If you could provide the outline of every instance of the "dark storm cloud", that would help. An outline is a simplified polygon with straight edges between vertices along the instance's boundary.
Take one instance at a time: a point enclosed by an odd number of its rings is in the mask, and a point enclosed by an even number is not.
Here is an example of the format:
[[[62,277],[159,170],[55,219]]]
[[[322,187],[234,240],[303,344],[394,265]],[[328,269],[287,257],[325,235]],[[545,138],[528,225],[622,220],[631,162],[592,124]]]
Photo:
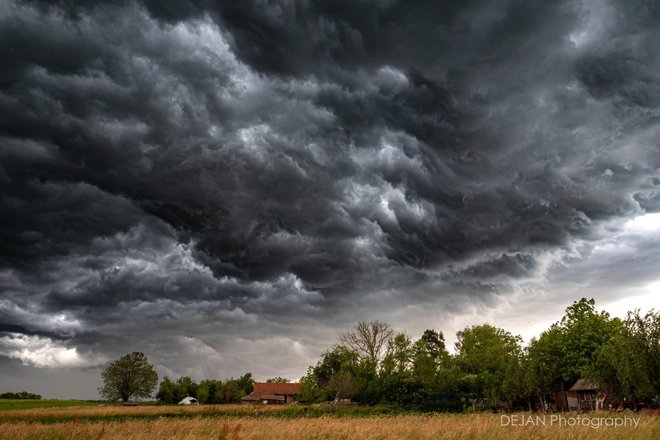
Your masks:
[[[186,359],[211,359],[194,374],[212,374],[214,361],[228,374],[237,374],[252,361],[257,374],[271,374],[255,360],[259,351],[278,347],[288,353],[287,372],[302,372],[341,327],[365,316],[390,316],[395,324],[409,322],[405,310],[459,310],[479,304],[492,309],[524,283],[540,282],[553,265],[574,257],[585,243],[602,241],[610,224],[659,208],[660,159],[658,119],[660,58],[654,51],[660,13],[651,2],[614,3],[525,1],[469,2],[336,1],[144,2],[11,2],[0,7],[0,133],[0,251],[0,353],[36,365],[93,366],[129,348],[152,350],[161,372],[184,371]],[[181,355],[167,355],[168,346]]]

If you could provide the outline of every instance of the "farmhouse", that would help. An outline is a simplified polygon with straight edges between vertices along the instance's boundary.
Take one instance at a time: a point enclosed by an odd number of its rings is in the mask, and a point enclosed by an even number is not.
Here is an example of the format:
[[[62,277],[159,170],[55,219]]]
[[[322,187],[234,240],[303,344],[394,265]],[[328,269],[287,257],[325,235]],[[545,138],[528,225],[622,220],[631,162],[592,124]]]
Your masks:
[[[253,391],[242,399],[242,404],[283,404],[296,402],[298,398],[300,383],[264,383],[254,382]]]

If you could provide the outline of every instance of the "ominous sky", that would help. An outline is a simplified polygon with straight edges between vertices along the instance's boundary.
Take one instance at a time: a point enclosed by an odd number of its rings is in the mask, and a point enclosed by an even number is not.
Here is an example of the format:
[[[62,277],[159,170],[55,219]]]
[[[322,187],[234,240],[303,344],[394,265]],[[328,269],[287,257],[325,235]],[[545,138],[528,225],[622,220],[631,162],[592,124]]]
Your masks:
[[[0,7],[0,391],[28,390],[49,397],[96,398],[102,364],[130,351],[144,351],[161,375],[225,378],[251,371],[258,380],[277,375],[298,379],[344,328],[360,320],[381,319],[417,338],[426,327],[443,331],[451,344],[455,332],[466,325],[489,322],[529,338],[560,318],[566,306],[583,296],[596,298],[599,307],[621,316],[628,309],[660,306],[660,3],[652,0],[455,0],[249,0],[239,1],[183,0],[29,1],[5,0]]]

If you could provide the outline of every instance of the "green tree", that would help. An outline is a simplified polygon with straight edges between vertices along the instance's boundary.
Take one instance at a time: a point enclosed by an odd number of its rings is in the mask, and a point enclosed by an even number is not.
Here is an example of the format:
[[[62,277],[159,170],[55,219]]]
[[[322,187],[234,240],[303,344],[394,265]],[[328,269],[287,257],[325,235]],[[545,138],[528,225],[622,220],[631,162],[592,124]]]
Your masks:
[[[291,381],[288,379],[277,376],[277,377],[267,379],[266,382],[267,383],[288,383]]]
[[[478,393],[492,406],[498,406],[503,402],[510,403],[519,393],[518,386],[514,386],[512,376],[517,376],[517,370],[522,352],[520,347],[521,339],[504,330],[487,324],[469,327],[457,333],[458,342],[456,343],[457,361],[467,375],[475,375]]]
[[[436,356],[431,352],[429,352],[428,347],[424,339],[422,338],[414,343],[413,349],[412,368],[413,376],[418,380],[426,384],[429,384],[436,380],[437,375],[438,365],[436,361]]]
[[[198,385],[196,391],[196,397],[199,402],[203,404],[210,403],[218,403],[213,401],[213,398],[216,393],[217,387],[217,381],[212,379],[203,379]]]
[[[177,388],[175,383],[170,380],[168,376],[165,376],[161,382],[157,393],[156,397],[160,403],[166,404],[170,404],[177,403],[176,397],[177,395]]]
[[[525,377],[526,392],[539,398],[541,409],[546,409],[545,403],[551,392],[561,390],[565,391],[580,378],[594,378],[596,370],[600,379],[613,373],[603,364],[604,359],[597,360],[597,353],[620,331],[621,323],[617,318],[611,319],[606,312],[596,312],[595,307],[595,300],[582,298],[566,308],[565,314],[560,321],[555,323],[536,340],[532,341],[528,347]],[[564,408],[567,402],[565,397]],[[596,366],[600,362],[602,366]]]
[[[314,368],[310,366],[305,376],[301,378],[300,382],[299,401],[305,403],[316,403],[324,401],[327,397],[327,393],[323,388],[319,386],[317,378],[314,372]]]
[[[560,342],[561,352],[559,370],[564,386],[569,387],[578,379],[587,376],[591,370],[592,363],[598,350],[617,333],[620,327],[620,320],[610,318],[607,312],[596,312],[594,299],[581,298],[566,309],[566,313],[560,322],[551,326],[561,333]]]
[[[192,397],[197,398],[197,391],[198,385],[193,379],[188,376],[183,376],[178,379],[176,383],[177,391],[177,402],[184,398],[189,396]]]
[[[638,310],[628,313],[627,317],[623,322],[619,332],[603,345],[596,354],[591,376],[608,394],[619,398],[626,397],[634,402],[641,401],[660,403],[660,314],[652,310],[642,316]]]
[[[241,391],[244,396],[250,394],[253,390],[254,380],[251,373],[249,372],[242,376],[237,379],[237,384]]]
[[[527,395],[532,397],[538,401],[538,408],[545,411],[549,409],[548,402],[552,400],[551,396],[553,392],[560,390],[563,382],[561,365],[563,353],[563,337],[559,328],[554,327],[542,333],[538,339],[534,337],[527,348],[527,361],[525,369],[524,379]]]
[[[234,403],[239,402],[241,398],[245,395],[242,388],[239,384],[238,380],[231,378],[222,383],[222,403]]]
[[[103,386],[99,388],[99,393],[105,398],[111,401],[121,400],[124,402],[128,401],[131,397],[138,398],[148,398],[152,396],[153,391],[157,384],[158,380],[158,376],[153,366],[148,361],[145,355],[140,352],[134,352],[125,355],[109,364],[102,374]]]
[[[434,361],[438,364],[446,363],[448,361],[449,355],[445,345],[445,341],[443,333],[430,329],[426,329],[420,339],[423,343],[427,353],[432,357]]]

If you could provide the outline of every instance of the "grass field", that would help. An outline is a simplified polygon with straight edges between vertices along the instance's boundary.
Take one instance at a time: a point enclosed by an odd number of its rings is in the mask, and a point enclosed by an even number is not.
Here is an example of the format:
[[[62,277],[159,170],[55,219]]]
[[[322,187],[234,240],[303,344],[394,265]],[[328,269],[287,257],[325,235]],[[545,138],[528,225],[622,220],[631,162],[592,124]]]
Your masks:
[[[94,402],[75,400],[41,400],[19,399],[0,399],[0,411],[5,410],[31,409],[38,408],[48,408],[71,407],[98,406],[98,402]]]
[[[638,424],[618,427],[562,426],[550,420],[551,415],[545,415],[545,426],[535,419],[535,425],[521,426],[503,426],[500,414],[424,414],[402,413],[386,407],[366,408],[362,407],[336,410],[321,406],[307,407],[303,406],[251,407],[228,405],[208,405],[193,407],[155,406],[147,407],[42,408],[0,411],[0,439],[188,439],[444,439],[483,439],[506,440],[531,439],[599,439],[654,440],[660,438],[660,417],[651,415],[599,413],[586,415],[591,418],[625,417],[638,419]],[[564,414],[563,417],[576,419],[577,415]]]

